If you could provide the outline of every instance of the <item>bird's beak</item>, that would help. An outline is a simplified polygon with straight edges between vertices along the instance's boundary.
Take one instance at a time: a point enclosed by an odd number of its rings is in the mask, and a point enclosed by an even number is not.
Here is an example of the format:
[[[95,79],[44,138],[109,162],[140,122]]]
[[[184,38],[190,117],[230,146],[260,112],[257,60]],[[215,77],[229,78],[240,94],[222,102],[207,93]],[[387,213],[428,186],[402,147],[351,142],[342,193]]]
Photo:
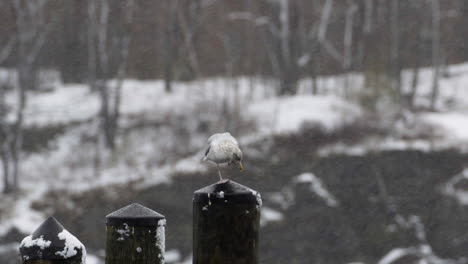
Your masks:
[[[244,171],[244,167],[241,161],[239,161],[239,167],[240,171]]]

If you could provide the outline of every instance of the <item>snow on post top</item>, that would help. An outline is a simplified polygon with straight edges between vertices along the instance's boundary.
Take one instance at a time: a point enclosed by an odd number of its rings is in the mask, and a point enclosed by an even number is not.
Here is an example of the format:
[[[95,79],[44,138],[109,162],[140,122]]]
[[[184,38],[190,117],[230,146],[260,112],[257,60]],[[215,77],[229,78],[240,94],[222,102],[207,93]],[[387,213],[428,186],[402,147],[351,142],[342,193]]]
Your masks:
[[[255,203],[261,207],[261,198],[259,192],[256,191],[250,188],[230,180],[225,179],[214,184],[205,187],[194,192],[193,203],[209,203],[214,202],[227,203],[231,202],[246,203]]]
[[[50,217],[45,221],[34,231],[32,235],[25,237],[22,241],[20,247],[21,256],[23,260],[54,260],[75,259],[80,259],[84,260],[86,255],[86,250],[84,246],[77,238],[72,235],[53,217]],[[64,237],[65,232],[68,236]]]
[[[130,226],[158,226],[158,221],[165,218],[165,216],[137,203],[133,203],[114,212],[106,216],[106,222],[107,226],[117,226],[121,225],[126,224]]]

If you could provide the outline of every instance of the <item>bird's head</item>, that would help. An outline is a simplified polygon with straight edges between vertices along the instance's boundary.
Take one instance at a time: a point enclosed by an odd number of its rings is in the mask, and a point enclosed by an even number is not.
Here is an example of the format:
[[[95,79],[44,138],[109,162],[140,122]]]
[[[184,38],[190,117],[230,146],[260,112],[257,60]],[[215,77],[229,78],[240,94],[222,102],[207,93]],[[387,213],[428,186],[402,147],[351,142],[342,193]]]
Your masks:
[[[240,171],[243,171],[244,169],[244,167],[242,163],[242,151],[241,153],[240,149],[236,149],[235,152],[234,150],[232,156],[233,154],[232,161],[237,164],[238,164]]]

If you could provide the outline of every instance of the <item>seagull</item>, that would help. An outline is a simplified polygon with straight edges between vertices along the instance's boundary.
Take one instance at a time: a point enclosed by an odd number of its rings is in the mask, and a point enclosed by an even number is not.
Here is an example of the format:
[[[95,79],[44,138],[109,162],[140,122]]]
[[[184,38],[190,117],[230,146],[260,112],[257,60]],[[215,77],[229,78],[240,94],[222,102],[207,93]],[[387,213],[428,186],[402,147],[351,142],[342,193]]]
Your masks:
[[[239,147],[237,140],[228,132],[223,133],[216,133],[209,137],[208,144],[203,161],[207,161],[208,160],[216,163],[220,180],[223,180],[220,170],[219,165],[223,163],[228,163],[228,165],[235,164],[239,166],[240,171],[243,171],[244,169],[242,162],[242,152]]]

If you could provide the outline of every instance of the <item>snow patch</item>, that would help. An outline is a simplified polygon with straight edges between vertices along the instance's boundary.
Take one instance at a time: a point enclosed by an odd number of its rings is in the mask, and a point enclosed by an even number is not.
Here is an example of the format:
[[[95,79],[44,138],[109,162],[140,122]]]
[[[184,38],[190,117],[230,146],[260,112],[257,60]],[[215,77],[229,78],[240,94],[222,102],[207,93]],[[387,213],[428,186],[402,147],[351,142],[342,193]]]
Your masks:
[[[307,123],[315,124],[327,131],[330,131],[353,121],[362,115],[361,108],[335,96],[321,96],[301,95],[297,96],[280,97],[254,102],[248,108],[247,113],[259,124],[259,128],[261,132],[277,134],[293,133],[299,130]]]
[[[383,257],[376,263],[381,264],[390,264],[394,263],[400,259],[405,256],[413,256],[419,258],[419,263],[432,263],[436,264],[451,263],[458,263],[450,259],[444,259],[434,254],[433,250],[429,244],[422,244],[414,247],[402,248],[395,248],[391,250]]]
[[[396,248],[394,249],[393,249],[389,252],[381,259],[379,260],[378,264],[389,264],[393,263],[397,260],[404,256],[408,255],[410,252],[405,248]]]
[[[439,113],[427,113],[421,114],[421,118],[428,123],[439,129],[439,136],[446,138],[447,140],[451,140],[464,141],[468,144],[468,116],[466,113],[456,112],[441,112]]]
[[[10,229],[15,228],[24,233],[33,233],[38,226],[43,222],[44,218],[43,214],[36,211],[31,208],[31,204],[42,196],[46,191],[48,186],[43,184],[38,184],[38,181],[32,181],[28,182],[24,182],[23,186],[24,190],[24,195],[20,195],[20,199],[8,196],[0,197],[2,200],[0,207],[6,206],[13,209],[5,215],[2,215],[2,222],[0,225],[0,237],[5,235]]]
[[[457,188],[456,185],[463,180],[468,181],[468,168],[465,168],[464,170],[459,173],[455,175],[445,183],[442,187],[442,193],[457,200],[461,205],[468,205],[468,190]]]
[[[260,193],[256,191],[252,191],[252,194],[255,196],[257,205],[256,206],[257,209],[260,209],[262,207],[263,203],[261,196],[261,194]]]
[[[223,199],[224,197],[224,191],[221,191],[217,193],[216,196],[218,198]]]
[[[340,205],[338,201],[325,187],[321,180],[312,173],[310,172],[306,172],[308,173],[303,173],[295,177],[293,181],[296,183],[306,183],[310,185],[310,191],[316,194],[324,200],[328,206],[332,207],[336,207]]]
[[[164,259],[165,247],[165,233],[166,219],[160,219],[158,222],[157,232],[156,233],[156,247],[157,247],[161,250],[159,251],[163,254],[160,257]]]
[[[83,264],[102,264],[104,263],[101,259],[94,255],[88,254],[86,258],[86,263]]]
[[[120,235],[117,239],[117,241],[123,241],[128,237],[130,236],[130,229],[127,223],[123,223],[124,227],[124,229],[117,229],[116,232]]]
[[[65,241],[65,246],[63,250],[61,251],[55,252],[55,254],[61,256],[65,259],[68,259],[77,255],[78,254],[78,250],[81,250],[82,254],[82,263],[86,263],[86,250],[84,245],[73,235],[66,230],[65,229],[60,233],[58,234],[58,238]]]
[[[51,245],[51,241],[45,240],[44,241],[43,236],[38,237],[40,238],[32,239],[32,235],[29,235],[23,239],[20,245],[20,247],[23,247],[27,248],[35,246],[39,247],[42,251],[43,250]]]
[[[261,210],[261,214],[260,223],[261,226],[264,226],[271,222],[278,222],[283,220],[284,219],[284,215],[282,213],[267,207],[263,207]]]
[[[172,249],[165,252],[165,262],[167,263],[171,263],[180,262],[180,261],[182,258],[180,251],[175,249]]]

